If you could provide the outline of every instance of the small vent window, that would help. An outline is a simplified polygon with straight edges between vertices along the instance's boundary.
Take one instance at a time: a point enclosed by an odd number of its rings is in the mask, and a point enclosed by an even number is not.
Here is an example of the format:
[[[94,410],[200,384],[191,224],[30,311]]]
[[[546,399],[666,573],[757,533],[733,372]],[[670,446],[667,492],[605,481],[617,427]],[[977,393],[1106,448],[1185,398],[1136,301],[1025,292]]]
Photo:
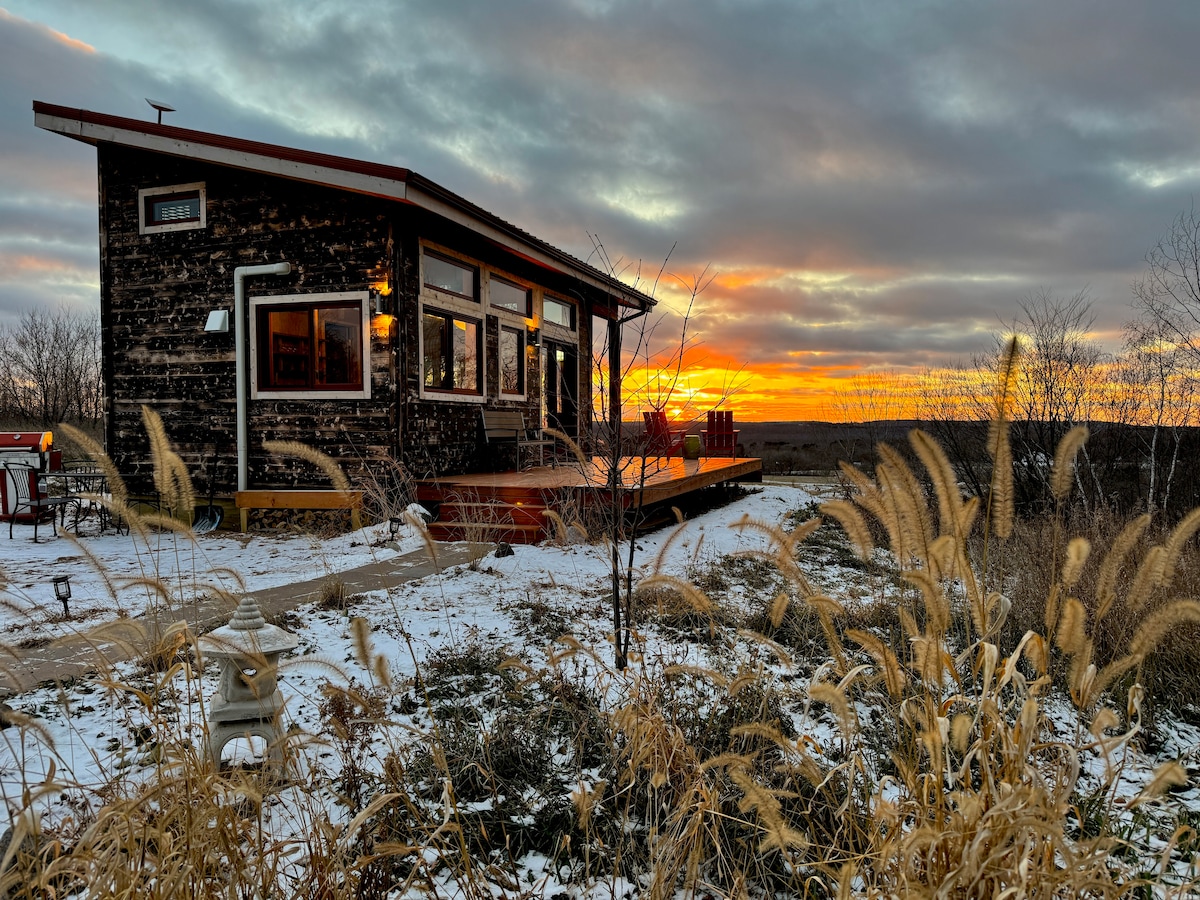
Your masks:
[[[193,229],[203,229],[206,224],[205,188],[203,184],[189,184],[139,190],[139,221],[141,234]]]
[[[200,217],[200,206],[198,194],[185,194],[162,200],[150,200],[148,223],[154,225],[165,224],[175,222],[198,222]]]

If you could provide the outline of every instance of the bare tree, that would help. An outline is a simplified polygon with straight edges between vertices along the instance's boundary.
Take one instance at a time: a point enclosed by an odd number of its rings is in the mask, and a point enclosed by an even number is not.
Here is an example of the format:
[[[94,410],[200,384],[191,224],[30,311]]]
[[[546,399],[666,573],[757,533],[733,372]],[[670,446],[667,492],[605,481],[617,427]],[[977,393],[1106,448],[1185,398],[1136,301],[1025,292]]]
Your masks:
[[[60,307],[55,310],[36,308],[24,312],[15,325],[0,326],[0,417],[26,422],[47,428],[64,421],[88,427],[96,425],[102,417],[102,384],[99,317],[93,313],[73,311]]]
[[[665,322],[665,316],[651,321],[639,310],[620,318],[617,302],[611,304],[619,317],[594,349],[593,366],[598,389],[590,448],[601,465],[597,478],[609,492],[602,525],[609,550],[615,665],[619,670],[627,666],[633,638],[633,607],[637,530],[644,522],[643,489],[653,474],[644,441],[626,433],[622,420],[623,397],[629,397],[638,408],[664,409],[671,402],[688,368],[687,355],[696,345],[689,332],[697,298],[714,280],[706,268],[700,276],[688,280],[677,278],[689,297],[679,321],[678,334],[656,352],[652,346],[655,333]],[[601,242],[593,236],[594,256],[614,277],[624,273],[621,265],[609,258]],[[726,374],[714,406],[724,402],[736,387],[737,379]],[[670,253],[646,292],[653,297],[665,272]],[[635,383],[629,375],[639,369],[660,375]],[[640,269],[633,278],[633,287],[640,289]],[[627,508],[626,497],[634,498]],[[585,472],[592,469],[585,462]]]
[[[958,475],[973,496],[985,497],[990,481],[991,462],[987,454],[986,436],[990,412],[984,404],[986,399],[981,390],[982,375],[974,363],[959,362],[947,366],[926,370],[921,377],[920,399],[917,408],[917,417],[939,442],[955,465]]]
[[[905,399],[903,392],[904,379],[894,370],[865,370],[839,382],[830,405],[833,421],[839,425],[839,453],[844,460],[853,461],[872,456],[876,447],[890,437],[896,421],[906,414]]]
[[[1018,473],[1018,500],[1028,504],[1048,495],[1049,465],[1059,441],[1074,425],[1094,422],[1105,401],[1103,365],[1109,360],[1098,342],[1089,337],[1094,318],[1085,288],[1071,297],[1059,297],[1042,290],[1030,295],[1021,304],[1021,315],[1009,325],[1009,332],[1020,337],[1022,346],[1021,367],[1014,395],[1012,439],[1015,465]],[[1076,472],[1084,501],[1101,489],[1094,465],[1085,451]],[[997,350],[985,359],[984,369],[994,375],[1003,340],[997,337]],[[1088,485],[1081,484],[1085,474],[1091,479]]]
[[[1025,509],[1047,498],[1052,459],[1059,441],[1074,425],[1103,423],[1112,403],[1106,386],[1109,357],[1089,335],[1093,320],[1086,289],[1072,296],[1063,298],[1040,290],[1022,300],[1020,314],[997,335],[993,350],[973,360],[971,366],[932,372],[922,407],[922,419],[932,419],[933,431],[947,449],[961,477],[974,487],[982,488],[990,482],[990,466],[983,451],[981,424],[989,421],[993,407],[992,386],[996,384],[1007,343],[1015,333],[1021,344],[1021,366],[1013,391],[1011,438],[1013,448],[1016,500]],[[1096,461],[1085,450],[1075,471],[1085,503],[1099,496],[1101,482]]]
[[[1177,216],[1167,231],[1147,253],[1145,259],[1147,267],[1143,276],[1133,284],[1134,305],[1159,324],[1162,335],[1185,350],[1195,360],[1200,360],[1200,216],[1194,205]]]
[[[1173,340],[1174,332],[1165,328],[1161,319],[1144,314],[1126,325],[1125,351],[1120,368],[1120,381],[1125,390],[1131,413],[1129,420],[1142,434],[1149,432],[1142,442],[1146,459],[1146,509],[1167,511],[1170,503],[1171,491],[1179,465],[1185,427],[1194,424],[1196,381],[1190,354]]]

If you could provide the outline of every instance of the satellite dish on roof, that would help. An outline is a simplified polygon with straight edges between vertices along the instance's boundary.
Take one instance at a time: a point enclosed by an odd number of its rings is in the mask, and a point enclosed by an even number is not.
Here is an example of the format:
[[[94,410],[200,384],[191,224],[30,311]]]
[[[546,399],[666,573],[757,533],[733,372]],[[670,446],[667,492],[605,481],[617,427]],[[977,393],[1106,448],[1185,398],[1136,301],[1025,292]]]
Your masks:
[[[162,114],[165,112],[172,112],[176,111],[175,107],[161,101],[154,100],[149,98],[145,98],[148,104],[157,111],[158,115],[157,121],[160,125],[162,122]]]

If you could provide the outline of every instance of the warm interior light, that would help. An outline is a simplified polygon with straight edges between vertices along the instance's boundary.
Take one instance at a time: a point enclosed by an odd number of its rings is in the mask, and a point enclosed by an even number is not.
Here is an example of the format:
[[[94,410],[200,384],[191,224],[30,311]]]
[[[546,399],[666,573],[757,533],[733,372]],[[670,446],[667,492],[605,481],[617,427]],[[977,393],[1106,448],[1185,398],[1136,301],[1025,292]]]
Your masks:
[[[385,279],[371,283],[370,289],[385,297],[390,296],[392,290],[389,281]]]

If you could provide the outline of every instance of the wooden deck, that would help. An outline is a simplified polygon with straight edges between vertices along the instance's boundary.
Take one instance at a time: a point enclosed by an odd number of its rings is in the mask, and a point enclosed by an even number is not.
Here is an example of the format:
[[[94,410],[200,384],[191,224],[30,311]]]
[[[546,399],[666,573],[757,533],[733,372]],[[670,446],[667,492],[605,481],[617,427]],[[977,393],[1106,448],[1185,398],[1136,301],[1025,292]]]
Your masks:
[[[444,540],[504,540],[515,543],[534,543],[547,537],[549,524],[543,513],[550,508],[564,514],[569,509],[576,511],[600,504],[610,504],[609,465],[605,460],[592,459],[590,465],[573,464],[516,471],[445,476],[418,482],[417,501],[437,508],[437,520],[429,527],[436,538]],[[623,508],[648,508],[674,501],[686,495],[714,485],[730,482],[761,480],[762,464],[758,458],[703,458],[691,461],[676,457],[624,457],[619,470],[621,484],[615,488]]]

